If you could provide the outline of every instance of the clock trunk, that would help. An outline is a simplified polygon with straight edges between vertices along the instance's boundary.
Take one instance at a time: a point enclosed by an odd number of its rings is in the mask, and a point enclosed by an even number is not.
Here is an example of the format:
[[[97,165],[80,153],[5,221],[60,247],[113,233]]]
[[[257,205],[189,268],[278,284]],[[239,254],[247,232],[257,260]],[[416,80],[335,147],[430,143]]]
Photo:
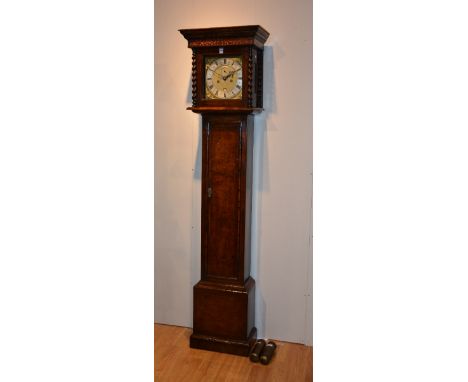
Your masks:
[[[253,144],[253,116],[248,114],[204,114],[202,118],[203,133],[202,144],[202,220],[201,281],[194,287],[194,333],[190,343],[194,347],[214,349],[218,346],[224,351],[241,355],[248,355],[249,349],[256,337],[254,321],[255,282],[250,276],[251,217],[252,199],[251,187],[252,179]]]

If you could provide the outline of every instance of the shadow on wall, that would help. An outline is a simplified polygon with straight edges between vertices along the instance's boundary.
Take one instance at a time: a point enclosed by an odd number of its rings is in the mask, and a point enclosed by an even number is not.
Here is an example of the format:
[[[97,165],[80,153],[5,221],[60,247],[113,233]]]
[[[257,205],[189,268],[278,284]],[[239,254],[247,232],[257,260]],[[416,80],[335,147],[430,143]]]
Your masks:
[[[192,76],[190,75],[188,86],[186,99],[186,103],[191,106],[192,106]]]
[[[252,197],[252,220],[251,225],[252,229],[251,244],[251,275],[256,281],[255,324],[257,328],[259,338],[265,337],[266,319],[266,305],[262,290],[262,282],[261,271],[259,270],[261,247],[260,241],[262,222],[261,223],[262,209],[262,193],[270,191],[269,160],[267,134],[271,127],[269,123],[271,115],[276,113],[277,109],[275,87],[273,51],[273,46],[264,46],[264,53],[263,84],[263,112],[255,116],[254,147],[253,174]]]
[[[276,113],[277,109],[276,99],[276,95],[275,91],[276,87],[274,73],[273,46],[264,46],[264,54],[263,85],[264,91],[263,98],[264,108],[267,115],[270,113]],[[263,113],[260,115],[264,115]]]

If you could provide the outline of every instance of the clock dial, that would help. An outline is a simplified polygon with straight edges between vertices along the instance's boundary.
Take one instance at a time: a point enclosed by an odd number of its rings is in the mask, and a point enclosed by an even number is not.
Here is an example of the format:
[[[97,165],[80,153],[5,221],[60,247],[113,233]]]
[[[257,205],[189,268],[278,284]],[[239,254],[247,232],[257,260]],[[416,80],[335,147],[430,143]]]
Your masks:
[[[205,97],[209,99],[242,99],[242,61],[241,57],[221,57],[207,57],[205,60]]]

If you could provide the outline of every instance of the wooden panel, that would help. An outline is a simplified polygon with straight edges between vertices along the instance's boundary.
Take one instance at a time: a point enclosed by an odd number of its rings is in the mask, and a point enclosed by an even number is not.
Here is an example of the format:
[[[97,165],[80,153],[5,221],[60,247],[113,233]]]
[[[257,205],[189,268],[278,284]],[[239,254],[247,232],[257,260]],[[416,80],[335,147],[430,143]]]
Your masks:
[[[207,145],[207,172],[206,193],[209,193],[207,200],[207,217],[206,272],[207,277],[237,279],[239,270],[240,209],[240,193],[241,171],[240,165],[242,144],[240,122],[227,122],[213,121],[208,124]]]
[[[225,341],[238,340],[248,342],[249,335],[254,327],[253,312],[255,297],[255,281],[250,277],[245,284],[241,286],[235,285],[228,286],[221,284],[210,282],[200,281],[194,288],[194,321],[193,319],[194,333],[201,335],[215,336],[221,338]]]
[[[199,334],[244,340],[248,337],[247,326],[247,320],[241,319],[247,315],[248,300],[246,292],[232,292],[221,290],[202,288],[195,287],[194,292],[194,330]]]

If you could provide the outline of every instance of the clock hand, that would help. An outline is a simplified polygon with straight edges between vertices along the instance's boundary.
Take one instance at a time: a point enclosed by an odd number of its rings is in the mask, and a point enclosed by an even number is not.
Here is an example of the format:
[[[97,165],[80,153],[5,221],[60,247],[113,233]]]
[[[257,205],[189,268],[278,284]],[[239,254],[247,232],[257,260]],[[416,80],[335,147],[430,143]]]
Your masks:
[[[218,70],[223,68],[221,67],[217,69],[213,72],[213,73],[217,75],[217,76],[222,78],[224,82],[225,80],[226,82],[226,78],[232,73],[227,74],[229,75],[223,76],[223,73],[218,73]]]
[[[235,73],[241,69],[241,68],[238,69],[231,72],[227,75],[222,77],[224,81]]]
[[[215,73],[217,76],[225,81],[227,77],[228,76],[223,76],[223,74],[221,73],[216,73],[215,71]]]

